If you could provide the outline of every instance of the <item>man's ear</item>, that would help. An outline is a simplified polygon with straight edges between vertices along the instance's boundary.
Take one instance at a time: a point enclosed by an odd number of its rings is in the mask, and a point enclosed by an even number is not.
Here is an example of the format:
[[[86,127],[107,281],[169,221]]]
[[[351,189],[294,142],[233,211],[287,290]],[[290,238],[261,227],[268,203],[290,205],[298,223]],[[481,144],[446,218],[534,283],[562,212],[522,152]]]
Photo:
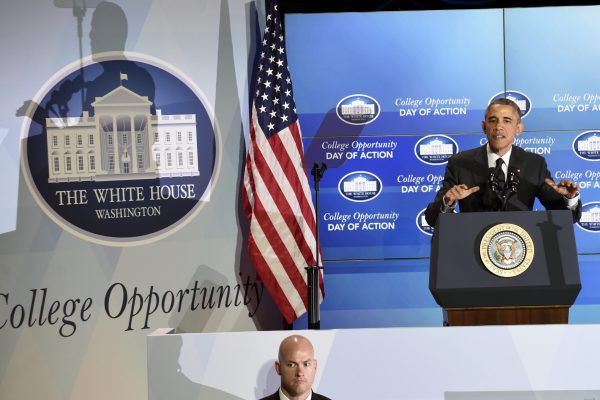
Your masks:
[[[281,376],[280,367],[280,365],[278,361],[275,361],[275,369],[278,375]]]
[[[524,128],[524,124],[521,122],[519,122],[517,126],[516,136],[517,135],[519,135],[523,132]]]

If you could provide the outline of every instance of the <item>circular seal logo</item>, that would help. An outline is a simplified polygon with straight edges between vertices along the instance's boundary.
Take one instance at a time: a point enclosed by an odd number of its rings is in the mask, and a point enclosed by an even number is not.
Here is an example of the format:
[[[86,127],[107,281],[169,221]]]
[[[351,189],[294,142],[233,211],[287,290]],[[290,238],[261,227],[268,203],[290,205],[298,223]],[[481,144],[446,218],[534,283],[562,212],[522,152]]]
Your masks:
[[[418,229],[423,233],[427,235],[432,236],[434,231],[434,227],[430,226],[427,222],[425,218],[425,213],[426,209],[424,208],[418,213],[416,218],[415,221],[416,224]]]
[[[512,90],[509,90],[505,92],[500,92],[493,96],[488,103],[488,104],[497,99],[502,98],[506,98],[511,100],[515,102],[519,107],[521,111],[521,118],[525,118],[530,112],[532,108],[532,103],[528,96],[521,92]]]
[[[23,124],[21,163],[29,189],[42,210],[58,224],[78,237],[101,244],[120,246],[140,244],[159,239],[183,226],[210,198],[210,193],[219,165],[219,135],[213,112],[203,93],[188,78],[163,61],[139,54],[116,52],[96,55],[68,65],[49,80],[33,99],[35,109]]]
[[[572,147],[575,154],[582,159],[589,161],[600,161],[600,131],[587,131],[578,135],[573,141]]]
[[[341,195],[348,200],[355,202],[366,202],[374,199],[382,192],[382,184],[380,179],[375,175],[369,172],[363,171],[356,171],[348,174],[341,178],[338,184],[338,189]]]
[[[336,109],[337,116],[343,121],[349,124],[356,125],[364,125],[372,122],[379,116],[380,110],[379,104],[373,97],[362,94],[354,94],[344,98],[337,104]]]
[[[522,273],[529,268],[534,256],[534,244],[529,234],[524,229],[514,224],[504,223],[493,226],[485,233],[480,243],[480,254],[482,262],[487,269],[494,274],[501,277],[514,277]]]
[[[600,202],[590,202],[582,205],[582,214],[580,219],[576,224],[582,229],[589,232],[596,233],[600,232]]]
[[[448,136],[442,135],[429,135],[422,138],[415,144],[414,149],[415,156],[423,163],[431,165],[441,165],[446,163],[450,157],[458,152],[458,143]]]

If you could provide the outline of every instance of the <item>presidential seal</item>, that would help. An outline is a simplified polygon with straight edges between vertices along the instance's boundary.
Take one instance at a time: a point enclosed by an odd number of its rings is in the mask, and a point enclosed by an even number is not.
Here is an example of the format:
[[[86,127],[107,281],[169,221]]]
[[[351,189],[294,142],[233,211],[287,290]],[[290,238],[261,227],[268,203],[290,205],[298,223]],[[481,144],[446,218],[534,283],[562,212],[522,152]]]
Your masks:
[[[480,243],[480,256],[485,267],[492,273],[501,277],[514,277],[522,273],[529,268],[534,256],[534,244],[529,234],[524,229],[514,224],[504,223],[493,226],[485,233]]]

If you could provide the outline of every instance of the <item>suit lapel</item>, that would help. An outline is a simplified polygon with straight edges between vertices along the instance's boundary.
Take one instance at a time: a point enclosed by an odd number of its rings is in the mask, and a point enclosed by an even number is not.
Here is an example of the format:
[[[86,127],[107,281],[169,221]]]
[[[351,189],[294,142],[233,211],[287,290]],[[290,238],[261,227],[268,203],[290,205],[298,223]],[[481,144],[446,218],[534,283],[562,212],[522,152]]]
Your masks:
[[[487,145],[484,145],[479,147],[478,150],[475,155],[475,159],[478,164],[482,164],[485,167],[486,171],[488,167],[487,154]]]
[[[518,147],[513,145],[512,150],[511,156],[509,162],[509,166],[513,169],[518,169],[522,171],[524,170],[525,162],[525,156],[524,151]]]

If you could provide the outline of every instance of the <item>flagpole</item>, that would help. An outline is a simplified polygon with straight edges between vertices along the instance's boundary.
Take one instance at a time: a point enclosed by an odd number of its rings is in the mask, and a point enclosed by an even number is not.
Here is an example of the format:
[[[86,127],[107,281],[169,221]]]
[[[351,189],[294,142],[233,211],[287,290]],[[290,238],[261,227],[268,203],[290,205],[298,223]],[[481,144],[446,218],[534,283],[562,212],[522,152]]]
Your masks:
[[[86,88],[84,76],[83,60],[82,39],[82,25],[83,19],[86,13],[86,5],[84,0],[83,2],[83,6],[76,5],[75,0],[73,3],[73,14],[77,19],[78,44],[80,60],[80,73],[82,85],[81,88],[81,98],[82,116],[84,111],[89,111],[87,110],[83,110],[85,103],[85,88]]]
[[[314,266],[310,266],[306,267],[307,273],[308,301],[308,329],[320,329],[319,289],[320,285],[320,270],[323,269],[320,265],[319,232],[318,216],[320,181],[327,167],[323,162],[320,167],[316,162],[311,171],[314,180],[315,194],[315,237],[316,241],[315,248],[316,262]]]

